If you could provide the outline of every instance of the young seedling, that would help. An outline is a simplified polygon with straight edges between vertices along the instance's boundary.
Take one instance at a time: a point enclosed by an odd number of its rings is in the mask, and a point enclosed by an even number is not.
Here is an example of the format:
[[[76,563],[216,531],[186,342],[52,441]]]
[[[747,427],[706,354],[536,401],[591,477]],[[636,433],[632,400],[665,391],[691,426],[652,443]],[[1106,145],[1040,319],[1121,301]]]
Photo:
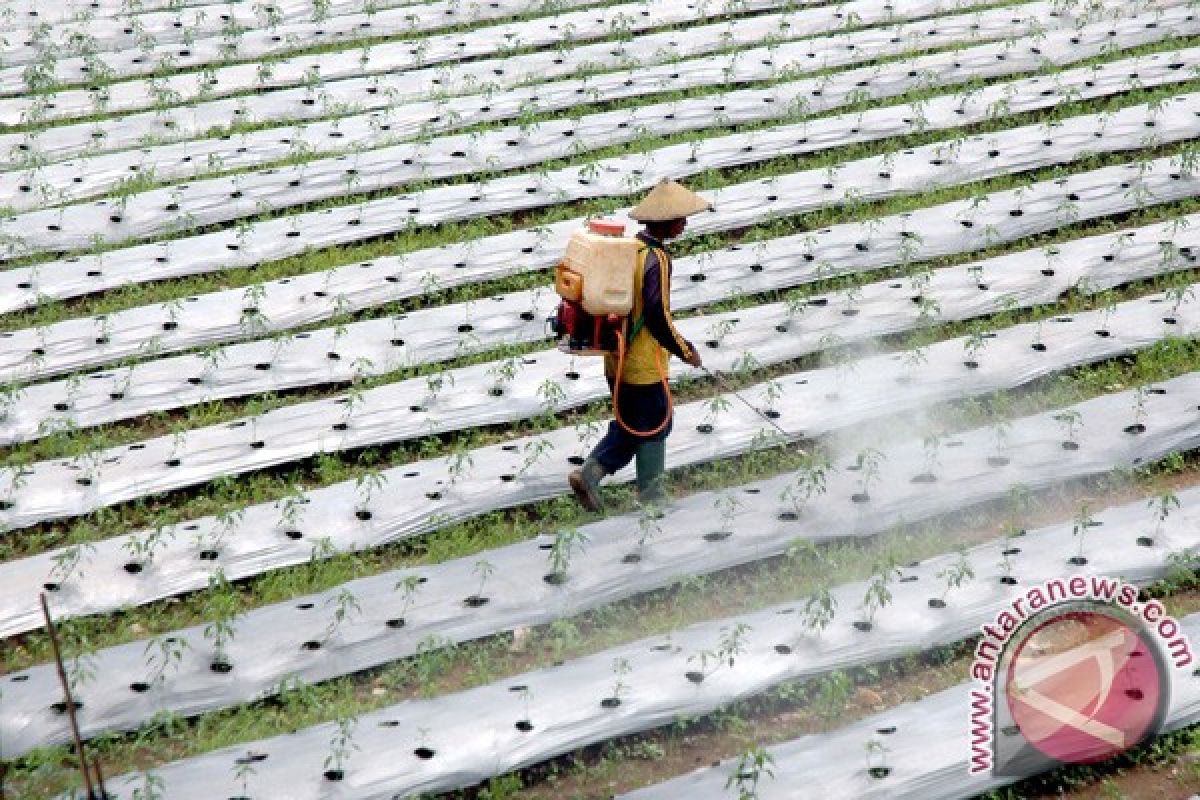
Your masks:
[[[940,452],[943,436],[937,432],[933,432],[923,437],[924,465],[924,471],[913,478],[912,483],[934,483],[937,479],[937,471],[940,464]]]
[[[1172,509],[1178,509],[1181,505],[1178,496],[1168,489],[1148,500],[1147,507],[1151,510],[1154,521],[1154,528],[1150,537],[1138,537],[1137,543],[1142,546],[1153,546],[1161,535],[1163,526]]]
[[[1146,405],[1147,397],[1149,393],[1146,385],[1140,385],[1134,388],[1133,397],[1133,424],[1127,426],[1123,429],[1126,433],[1134,435],[1144,433],[1146,429],[1145,422],[1147,414]]]
[[[491,599],[484,592],[485,587],[487,580],[495,573],[495,566],[490,562],[485,559],[481,559],[475,562],[472,572],[479,578],[479,584],[476,593],[467,597],[464,602],[468,607],[475,608],[485,605]]]
[[[1000,544],[1001,554],[1001,560],[999,564],[1002,573],[1000,580],[1002,584],[1011,586],[1019,583],[1013,574],[1013,563],[1011,557],[1020,551],[1013,544],[1013,540],[1016,529],[1011,525],[1005,525],[1005,540]]]
[[[277,528],[290,538],[299,538],[303,534],[297,529],[306,507],[310,502],[301,484],[292,484],[288,493],[274,503],[274,507],[279,510],[279,519]]]
[[[1089,529],[1099,524],[1091,517],[1089,503],[1085,500],[1081,504],[1074,517],[1072,531],[1078,543],[1077,554],[1067,560],[1071,565],[1080,566],[1087,564],[1087,559],[1084,555],[1085,543],[1085,537]]]
[[[144,537],[133,533],[124,544],[124,548],[130,557],[130,561],[124,567],[126,571],[132,574],[140,573],[153,562],[154,555],[159,548],[164,546],[176,536],[176,527],[160,520]]]
[[[724,789],[737,789],[737,800],[758,800],[758,786],[764,775],[769,778],[774,778],[773,768],[776,762],[771,754],[757,744],[741,753],[725,784]]]
[[[927,604],[932,608],[945,608],[947,595],[954,589],[960,588],[975,577],[973,568],[964,551],[960,550],[954,563],[938,572],[936,576],[944,582],[944,588],[939,598],[931,598]]]
[[[528,732],[533,730],[534,726],[531,719],[530,708],[530,703],[532,695],[530,688],[526,685],[518,685],[510,688],[519,696],[523,710],[523,716],[515,725],[516,729],[522,732]]]
[[[225,348],[214,344],[203,349],[200,354],[204,364],[202,372],[198,382],[207,383],[211,382],[213,376],[222,363],[228,359],[228,352]]]
[[[588,540],[587,535],[574,528],[565,528],[557,531],[549,555],[550,572],[544,576],[544,580],[552,585],[560,585],[566,582],[571,561],[575,554],[582,553]]]
[[[567,394],[558,381],[551,377],[547,377],[539,386],[537,393],[542,405],[543,412],[547,419],[552,419],[554,414],[564,405],[567,399]]]
[[[824,629],[829,626],[836,614],[836,600],[831,591],[828,579],[821,579],[807,598],[801,611],[800,618],[805,629],[811,630],[818,638]]]
[[[868,773],[873,779],[880,780],[888,776],[891,770],[886,763],[887,749],[880,740],[873,738],[865,743],[866,760]]]
[[[855,468],[859,473],[859,492],[852,495],[852,501],[856,503],[867,503],[870,499],[870,488],[879,478],[882,463],[885,457],[881,451],[872,447],[867,447],[857,453],[856,457]]]
[[[493,377],[493,385],[489,390],[489,394],[493,397],[503,397],[508,386],[512,384],[519,374],[523,366],[523,361],[519,357],[511,356],[488,369],[487,374]]]
[[[1194,299],[1194,291],[1192,286],[1188,284],[1178,284],[1167,289],[1164,293],[1164,298],[1170,301],[1172,305],[1169,315],[1163,319],[1168,324],[1176,324],[1180,307],[1183,303]]]
[[[356,596],[348,589],[344,587],[325,603],[334,607],[323,636],[323,643],[328,643],[338,632],[343,624],[354,616],[361,615],[362,610]]]
[[[473,468],[474,464],[470,449],[465,441],[454,448],[446,458],[447,470],[450,485],[452,486],[467,478]]]
[[[345,773],[345,766],[353,752],[361,749],[354,741],[354,733],[358,718],[348,717],[339,717],[335,722],[333,734],[329,743],[329,750],[324,762],[324,777],[330,781],[338,781],[343,780]]]
[[[1077,432],[1082,423],[1082,415],[1074,409],[1071,409],[1054,415],[1054,419],[1059,422],[1063,429],[1065,438],[1061,443],[1062,449],[1072,451],[1080,449],[1076,437]]]
[[[82,621],[77,618],[65,617],[55,621],[64,662],[68,686],[71,696],[78,702],[78,690],[95,679],[97,666],[95,646],[91,641]]]
[[[700,671],[687,672],[685,676],[690,681],[698,684],[724,667],[733,668],[737,657],[745,651],[747,636],[751,630],[750,625],[743,623],[738,623],[731,628],[726,626],[721,628],[717,646],[714,650],[701,650],[689,657],[688,662],[699,661]]]
[[[254,766],[256,759],[252,757],[240,757],[234,760],[233,769],[234,780],[240,783],[241,787],[241,797],[246,798],[251,797],[248,786],[250,778],[256,774],[256,770]]]
[[[554,449],[553,444],[548,438],[540,437],[525,444],[522,450],[524,457],[521,465],[517,472],[518,476],[523,475],[531,469],[540,461]]]
[[[630,687],[624,682],[624,678],[628,676],[631,671],[631,667],[627,659],[620,657],[614,657],[611,664],[614,681],[611,695],[601,701],[602,708],[615,708],[621,706],[623,694],[624,696]]]
[[[892,596],[889,586],[894,579],[900,575],[900,571],[892,558],[886,556],[877,563],[874,571],[868,583],[860,609],[863,617],[854,623],[855,628],[866,633],[873,629],[875,617],[879,611],[891,602]]]
[[[218,568],[209,578],[207,599],[205,613],[211,620],[203,631],[204,638],[212,643],[212,659],[210,667],[213,672],[222,674],[230,672],[234,667],[227,649],[236,634],[236,620],[242,615],[240,599],[237,592],[229,583],[224,574],[223,569]]]
[[[425,380],[427,392],[423,405],[428,406],[434,403],[444,388],[452,388],[455,384],[455,380],[453,374],[448,371],[442,370],[428,374]]]
[[[704,538],[709,541],[718,541],[728,538],[733,535],[733,521],[744,504],[733,493],[719,492],[714,500],[713,505],[720,517],[720,526],[717,531],[705,535]]]
[[[219,553],[223,542],[234,533],[243,520],[247,510],[244,508],[223,509],[215,515],[216,524],[210,527],[210,536],[205,544],[206,549],[214,554]]]
[[[720,414],[729,410],[732,408],[732,402],[723,394],[716,394],[709,400],[704,403],[706,413],[704,421],[696,426],[698,431],[702,433],[710,433],[714,430],[718,418]]]
[[[819,452],[804,455],[801,467],[797,470],[794,478],[782,490],[779,499],[792,505],[793,511],[781,512],[781,519],[794,520],[800,517],[811,498],[825,493],[828,475],[832,467],[827,455]]]
[[[84,574],[81,568],[85,554],[94,554],[95,546],[88,542],[70,544],[58,551],[51,559],[54,565],[48,576],[49,580],[45,587],[49,591],[57,590],[74,578],[82,579]]]
[[[359,475],[355,480],[356,494],[356,507],[355,516],[362,521],[373,519],[373,513],[370,508],[374,497],[387,483],[387,476],[378,470],[373,468]]]
[[[147,665],[150,671],[148,686],[160,686],[165,684],[168,670],[173,667],[176,671],[180,668],[185,653],[189,648],[187,640],[180,637],[159,635],[148,641],[144,651]]]
[[[1112,316],[1116,311],[1117,307],[1117,297],[1115,293],[1109,290],[1102,293],[1099,298],[1102,303],[1102,316],[1100,326],[1094,333],[1103,338],[1108,338],[1111,334],[1109,326]]]
[[[982,329],[975,327],[971,332],[964,340],[964,352],[966,357],[963,363],[968,369],[977,369],[980,365],[979,359],[987,343],[987,337]]]
[[[711,348],[719,348],[725,339],[736,327],[739,321],[737,318],[724,318],[710,324],[706,330],[706,344]]]
[[[398,617],[388,620],[388,626],[394,628],[403,627],[407,622],[407,614],[416,598],[421,586],[424,581],[420,576],[413,574],[402,578],[394,585],[393,590],[401,593],[401,605]]]

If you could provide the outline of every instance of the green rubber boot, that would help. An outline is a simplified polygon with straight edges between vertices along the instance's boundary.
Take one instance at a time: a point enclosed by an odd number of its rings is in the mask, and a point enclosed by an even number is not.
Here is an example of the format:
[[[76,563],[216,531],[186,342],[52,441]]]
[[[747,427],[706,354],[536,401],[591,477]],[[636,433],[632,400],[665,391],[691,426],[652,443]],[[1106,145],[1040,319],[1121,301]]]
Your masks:
[[[580,469],[572,471],[567,478],[576,497],[585,510],[592,512],[598,511],[602,508],[602,504],[599,493],[599,483],[607,473],[604,467],[594,459],[589,457]]]
[[[636,479],[638,491],[638,500],[642,505],[662,509],[668,504],[669,498],[666,490],[665,471],[665,440],[640,443],[636,453]]]

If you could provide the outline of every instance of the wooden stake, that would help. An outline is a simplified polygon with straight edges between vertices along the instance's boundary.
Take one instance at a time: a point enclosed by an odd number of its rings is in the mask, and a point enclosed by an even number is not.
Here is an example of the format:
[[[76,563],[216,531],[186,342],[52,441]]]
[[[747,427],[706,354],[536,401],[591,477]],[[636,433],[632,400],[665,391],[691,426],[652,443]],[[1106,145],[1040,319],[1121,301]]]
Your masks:
[[[56,630],[49,611],[45,593],[40,593],[40,600],[60,682],[63,688],[67,713],[72,735],[76,748],[85,788],[87,792],[88,800],[102,800],[96,794],[89,768],[83,743],[79,731],[75,711],[75,706],[61,656]]]

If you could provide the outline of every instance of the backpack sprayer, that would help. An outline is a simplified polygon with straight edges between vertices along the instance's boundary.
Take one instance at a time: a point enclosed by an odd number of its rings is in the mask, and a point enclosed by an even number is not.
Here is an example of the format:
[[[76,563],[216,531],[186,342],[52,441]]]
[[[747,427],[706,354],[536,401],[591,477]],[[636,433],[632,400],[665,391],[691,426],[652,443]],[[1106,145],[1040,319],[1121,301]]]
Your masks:
[[[656,365],[667,398],[668,412],[660,425],[649,431],[635,431],[623,421],[617,404],[624,367],[627,347],[640,332],[642,319],[630,320],[637,286],[636,271],[643,262],[639,254],[646,245],[635,238],[624,237],[624,224],[609,220],[591,219],[586,228],[571,235],[563,259],[555,271],[555,289],[562,299],[554,315],[547,320],[548,327],[558,340],[558,350],[571,355],[586,356],[616,355],[617,369],[613,389],[613,401],[616,420],[623,429],[635,436],[654,436],[664,428],[671,416],[672,400],[662,348],[656,348]],[[718,373],[702,367],[720,389],[729,392],[787,438],[787,432],[724,382]]]
[[[567,354],[582,356],[616,356],[617,365],[612,395],[615,417],[619,425],[631,435],[642,437],[655,436],[666,427],[672,415],[672,400],[662,348],[656,348],[656,365],[667,400],[667,412],[661,424],[649,431],[636,431],[622,420],[618,401],[628,347],[642,329],[643,317],[630,320],[639,286],[637,271],[644,263],[642,252],[648,247],[638,239],[624,236],[625,224],[611,220],[590,219],[585,228],[574,233],[569,239],[565,253],[555,272],[555,290],[562,299],[554,315],[547,320],[548,327],[558,341],[558,349]]]

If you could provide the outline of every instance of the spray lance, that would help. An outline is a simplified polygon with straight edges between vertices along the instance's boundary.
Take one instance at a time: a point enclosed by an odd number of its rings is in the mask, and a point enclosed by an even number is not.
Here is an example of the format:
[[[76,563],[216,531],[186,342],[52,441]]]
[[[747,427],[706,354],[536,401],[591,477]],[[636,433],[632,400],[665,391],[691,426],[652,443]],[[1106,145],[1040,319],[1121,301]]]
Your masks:
[[[778,431],[786,439],[791,439],[790,435],[777,423],[765,414],[757,407],[744,398],[741,394],[729,387],[719,373],[712,370],[706,366],[701,365],[700,369],[713,379],[718,389],[732,395],[749,408]]]

